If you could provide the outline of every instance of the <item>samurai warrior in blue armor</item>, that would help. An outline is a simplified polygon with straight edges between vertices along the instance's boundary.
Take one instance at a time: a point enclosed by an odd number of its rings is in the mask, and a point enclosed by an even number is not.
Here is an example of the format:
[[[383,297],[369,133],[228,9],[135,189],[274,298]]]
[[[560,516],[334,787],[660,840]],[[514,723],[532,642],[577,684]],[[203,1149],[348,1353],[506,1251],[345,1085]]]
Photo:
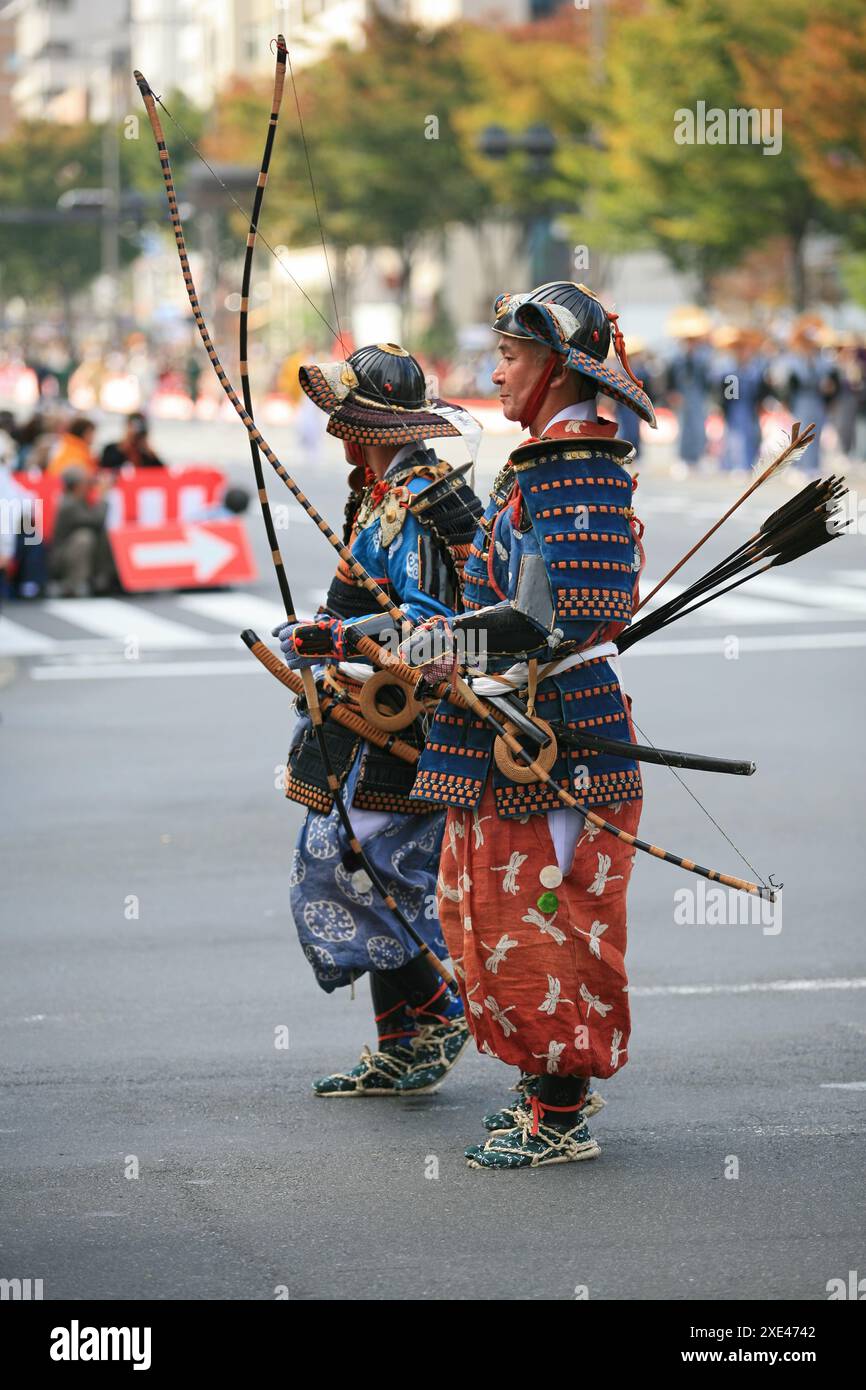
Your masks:
[[[407,351],[391,343],[357,349],[345,362],[301,367],[298,378],[306,395],[329,415],[328,432],[344,441],[347,460],[352,466],[343,540],[355,558],[411,623],[452,616],[461,605],[462,568],[482,506],[461,476],[426,446],[426,439],[479,432],[475,421],[459,408],[428,397],[422,367]],[[418,1094],[436,1090],[470,1038],[461,1002],[447,988],[375,890],[367,871],[358,868],[328,785],[325,767],[304,702],[299,700],[299,714],[288,757],[285,794],[308,809],[294,852],[290,883],[292,912],[302,946],[320,987],[328,993],[369,973],[378,1040],[375,1049],[365,1048],[357,1065],[314,1081],[315,1095],[332,1097]],[[418,755],[424,744],[428,719],[422,706],[408,721],[401,719],[400,698],[392,682],[382,687],[371,666],[352,658],[353,639],[362,634],[382,643],[397,638],[395,625],[342,559],[315,622],[288,624],[276,631],[289,667],[313,667],[324,694],[383,730],[398,727],[402,757],[376,744],[325,714],[325,743],[355,833],[370,864],[417,933],[441,960],[447,955],[436,908],[436,879],[446,811],[410,800]]]

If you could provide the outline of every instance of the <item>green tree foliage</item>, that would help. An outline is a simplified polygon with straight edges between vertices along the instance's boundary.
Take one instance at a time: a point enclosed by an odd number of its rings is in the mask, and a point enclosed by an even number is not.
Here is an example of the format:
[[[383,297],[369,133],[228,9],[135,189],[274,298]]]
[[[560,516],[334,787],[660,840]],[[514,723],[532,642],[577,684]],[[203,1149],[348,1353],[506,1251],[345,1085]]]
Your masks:
[[[58,208],[58,199],[71,190],[100,190],[104,183],[104,127],[89,123],[66,125],[42,121],[18,124],[0,146],[0,206],[15,219],[0,221],[0,265],[3,271],[2,294],[18,294],[34,302],[65,301],[84,288],[101,272],[102,258],[99,215],[87,220]],[[142,196],[141,217],[162,221],[163,182],[148,124],[143,109],[137,130],[121,121],[113,135],[118,141],[121,194],[137,192]],[[122,219],[118,258],[122,267],[138,256],[135,219]],[[181,99],[176,104],[192,137],[200,132],[201,117]],[[178,152],[177,164],[181,169],[191,153],[186,146]]]
[[[400,256],[400,299],[408,301],[413,253],[420,237],[455,221],[471,222],[484,214],[486,188],[468,165],[456,128],[456,115],[472,96],[473,75],[463,55],[459,31],[448,27],[431,31],[379,15],[368,25],[364,49],[335,48],[325,60],[296,74],[296,88],[322,220],[318,223],[291,82],[286,89],[280,139],[273,161],[269,195],[269,237],[293,245],[316,243],[323,229],[329,243],[340,251],[352,246],[393,246]],[[261,94],[240,87],[220,104],[219,128],[209,137],[208,148],[257,162],[263,138]]]
[[[621,0],[613,17],[608,50],[608,77],[603,120],[608,152],[595,206],[593,237],[615,247],[655,246],[678,267],[695,271],[706,288],[714,272],[735,265],[753,248],[781,235],[787,238],[793,253],[795,299],[802,300],[804,290],[800,252],[808,228],[840,226],[827,202],[815,159],[808,159],[805,136],[812,122],[804,109],[797,65],[791,65],[809,23],[839,24],[836,0],[695,0],[651,0],[636,7]],[[764,154],[759,144],[680,144],[674,138],[676,111],[696,111],[698,102],[724,110],[753,108],[782,111],[782,149],[777,155]]]

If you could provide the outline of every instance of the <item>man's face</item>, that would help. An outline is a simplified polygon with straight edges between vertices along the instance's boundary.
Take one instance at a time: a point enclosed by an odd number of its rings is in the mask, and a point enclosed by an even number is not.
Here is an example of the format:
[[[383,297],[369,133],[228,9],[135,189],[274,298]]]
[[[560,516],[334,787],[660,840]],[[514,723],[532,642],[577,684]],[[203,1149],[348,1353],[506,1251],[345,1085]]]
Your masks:
[[[498,351],[498,363],[492,375],[492,381],[499,389],[500,400],[505,418],[511,421],[518,421],[522,418],[524,407],[529,400],[543,368],[543,360],[534,343],[528,340],[503,336],[500,340]]]

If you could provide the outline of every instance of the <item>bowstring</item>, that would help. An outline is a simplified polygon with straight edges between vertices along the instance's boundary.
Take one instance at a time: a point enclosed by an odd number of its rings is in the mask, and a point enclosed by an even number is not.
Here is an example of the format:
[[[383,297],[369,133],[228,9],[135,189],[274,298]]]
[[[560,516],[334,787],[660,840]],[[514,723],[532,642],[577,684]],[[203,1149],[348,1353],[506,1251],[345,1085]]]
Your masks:
[[[294,275],[256,224],[255,229],[258,242],[264,244],[279,266],[289,278],[339,346],[341,359],[346,363],[345,344],[342,335],[335,291],[325,240],[323,226],[309,158],[309,152],[301,118],[297,90],[292,70],[288,47],[286,47],[287,62],[298,112],[301,132],[331,292],[338,328],[333,326]],[[226,194],[233,206],[243,215],[245,223],[250,221],[248,214],[181,124],[168,109],[160,96],[153,92],[155,100],[195,154]],[[374,384],[370,383],[382,404],[388,407],[393,415],[401,417],[397,407]]]
[[[632,721],[639,734],[658,755],[664,765],[672,774],[680,785],[694,801],[760,883],[765,888],[770,886],[763,876],[738,847],[723,828],[679,774],[676,769],[664,756],[662,750],[658,749],[651,739],[637,722],[632,713]]]
[[[161,97],[153,92],[156,101],[199,159],[226,194],[233,205],[244,217],[245,222],[249,222],[249,215],[235,197],[231,191],[180,123],[167,108]],[[338,333],[275,250],[256,224],[255,229],[257,240],[265,245],[277,263],[288,276],[305,300],[328,330],[333,338],[338,339]]]
[[[343,338],[338,305],[325,238],[323,221],[321,216],[317,190],[312,169],[309,149],[304,126],[299,97],[289,50],[286,46],[287,63],[295,102],[299,128],[322,247],[335,315],[337,330],[336,336],[344,364],[346,360],[346,345]]]

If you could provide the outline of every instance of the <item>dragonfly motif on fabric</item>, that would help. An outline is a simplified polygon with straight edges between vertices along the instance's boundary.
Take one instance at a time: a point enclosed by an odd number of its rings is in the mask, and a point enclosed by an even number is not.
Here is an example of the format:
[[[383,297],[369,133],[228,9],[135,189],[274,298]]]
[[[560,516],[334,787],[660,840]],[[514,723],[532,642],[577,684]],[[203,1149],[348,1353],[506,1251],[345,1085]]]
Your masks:
[[[533,1057],[545,1060],[546,1072],[549,1074],[554,1074],[558,1072],[560,1059],[566,1047],[566,1043],[551,1040],[548,1045],[548,1049],[546,1053],[539,1054],[533,1052]]]
[[[597,919],[592,922],[589,932],[582,931],[580,928],[575,927],[576,933],[586,938],[589,952],[599,960],[601,959],[601,943],[600,939],[603,934],[608,928],[608,924]]]
[[[598,866],[592,882],[586,890],[591,894],[601,897],[608,882],[623,878],[622,874],[611,875],[609,871],[612,863],[612,856],[597,851]]]
[[[506,1038],[517,1031],[516,1025],[506,1016],[518,1006],[514,1005],[502,1009],[492,995],[487,995],[484,1000],[484,1005],[490,1013],[494,1021],[501,1027]]]
[[[605,1017],[614,1005],[601,1002],[600,997],[592,994],[585,983],[581,983],[580,988],[580,993],[581,999],[587,1004],[587,1013],[591,1014],[593,1008],[595,1008],[601,1017]]]
[[[480,982],[476,982],[472,989],[467,992],[467,1000],[471,1012],[475,1017],[479,1017],[483,1015],[483,1008],[482,1004],[472,998],[476,991],[480,989]]]
[[[482,828],[483,822],[493,817],[489,815],[480,817],[476,808],[472,814],[472,827],[474,834],[474,849],[480,848],[484,843],[484,834]]]
[[[525,923],[537,926],[541,933],[549,935],[557,945],[561,945],[566,939],[566,933],[555,925],[556,911],[549,917],[544,916],[538,909],[531,906],[521,920]]]
[[[554,1016],[558,1004],[574,1004],[573,1000],[561,997],[561,982],[558,978],[548,974],[548,989],[538,1011]]]
[[[500,964],[508,960],[507,953],[519,944],[517,939],[511,938],[504,932],[493,949],[482,940],[480,944],[490,953],[485,963],[485,969],[497,975]]]
[[[499,866],[491,866],[491,871],[504,873],[502,891],[516,896],[519,892],[518,877],[522,866],[528,857],[528,855],[513,851],[507,864]]]
[[[437,878],[437,890],[440,896],[452,902],[459,902],[461,898],[461,894],[458,888],[450,888],[445,882],[441,870]]]
[[[480,1050],[492,1058],[499,1060],[498,1055],[491,1047],[487,1040],[483,1040]]]
[[[611,1044],[611,1067],[619,1067],[619,1059],[621,1052],[625,1050],[620,1047],[623,1035],[621,1030],[614,1028]]]
[[[583,833],[578,841],[578,847],[584,843],[592,843],[602,832],[601,827],[597,826],[585,820]]]
[[[451,820],[448,825],[448,843],[455,860],[459,863],[456,846],[456,839],[465,837],[465,829],[463,825],[456,822],[456,820]]]

